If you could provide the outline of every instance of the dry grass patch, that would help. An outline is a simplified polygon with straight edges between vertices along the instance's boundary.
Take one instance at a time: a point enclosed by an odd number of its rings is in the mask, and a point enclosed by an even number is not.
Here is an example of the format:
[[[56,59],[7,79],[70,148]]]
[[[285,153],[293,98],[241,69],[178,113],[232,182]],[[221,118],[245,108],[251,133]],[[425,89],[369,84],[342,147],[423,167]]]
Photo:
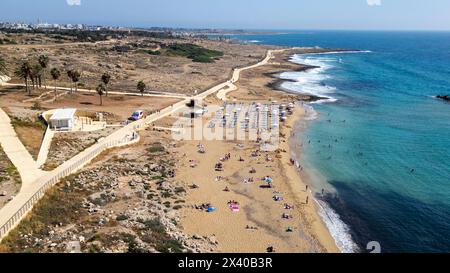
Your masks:
[[[36,118],[35,120],[12,117],[11,119],[11,123],[15,130],[19,138],[26,148],[30,153],[35,160],[39,153],[43,138],[45,134],[46,127],[41,121]]]
[[[15,166],[11,162],[1,148],[0,149],[0,204],[0,208],[4,206],[8,201],[11,196],[16,194],[20,190],[21,181],[20,176]]]

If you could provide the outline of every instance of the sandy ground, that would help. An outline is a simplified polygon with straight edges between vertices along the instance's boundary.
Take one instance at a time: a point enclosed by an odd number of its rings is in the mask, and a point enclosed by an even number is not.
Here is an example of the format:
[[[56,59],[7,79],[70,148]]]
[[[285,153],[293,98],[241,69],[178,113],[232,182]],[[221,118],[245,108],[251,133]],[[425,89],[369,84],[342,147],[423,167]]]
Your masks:
[[[266,252],[268,246],[273,246],[276,252],[340,252],[317,212],[313,196],[300,176],[299,171],[291,162],[291,154],[289,140],[295,123],[304,116],[304,110],[298,106],[296,111],[286,122],[280,131],[280,147],[276,152],[263,153],[257,157],[252,157],[251,153],[260,147],[253,142],[219,141],[201,141],[207,151],[204,155],[198,152],[198,141],[185,141],[178,149],[184,166],[180,169],[176,178],[183,180],[187,185],[197,184],[198,188],[190,189],[186,199],[188,206],[183,212],[182,225],[188,234],[198,234],[202,236],[215,236],[219,242],[218,250],[222,252]],[[284,71],[304,69],[307,68],[287,62],[292,50],[281,54],[277,54],[270,64],[243,72],[237,85],[238,89],[228,94],[229,101],[266,103],[270,101],[287,102],[312,99],[307,96],[301,96],[276,90],[276,84],[280,81],[273,75]],[[215,172],[214,167],[226,153],[231,153],[231,159],[224,162],[224,172]],[[204,203],[209,203],[216,208],[216,212],[210,213],[194,208]],[[261,179],[266,176],[273,178],[275,188],[260,188],[265,184]],[[227,204],[231,199],[240,203],[240,212],[232,212]],[[206,103],[223,104],[214,97],[207,97]],[[272,199],[276,194],[284,199],[277,202]],[[293,206],[294,210],[285,210],[284,203]],[[289,214],[292,219],[282,219],[283,213]],[[244,179],[254,178],[254,183],[245,183]],[[194,168],[190,167],[192,160],[198,165]],[[225,177],[219,182],[215,181],[217,176]],[[266,160],[266,154],[272,158],[273,162]],[[257,173],[249,173],[253,167]],[[294,232],[286,232],[289,227]],[[257,228],[248,230],[247,226]],[[240,143],[244,148],[236,146]],[[224,191],[227,186],[230,191]]]
[[[113,114],[113,118],[108,118],[108,122],[119,121],[127,119],[136,110],[144,110],[147,114],[164,108],[179,101],[180,99],[149,97],[114,95],[110,94],[108,97],[104,96],[102,106],[99,105],[99,96],[94,94],[84,93],[79,93],[74,95],[67,95],[59,99],[55,102],[45,103],[41,106],[49,108],[73,107],[81,110],[99,112],[99,111]]]
[[[310,196],[310,202],[306,204],[306,197],[310,194],[306,190],[306,186],[301,180],[296,169],[290,162],[290,154],[286,137],[282,137],[279,152],[262,153],[259,157],[252,157],[251,153],[259,148],[255,143],[247,142],[201,141],[207,151],[204,155],[197,152],[197,141],[186,141],[179,149],[180,155],[185,154],[183,167],[179,171],[176,178],[182,180],[188,185],[197,184],[199,188],[189,190],[187,197],[188,206],[183,212],[182,224],[187,234],[198,234],[204,236],[215,236],[219,242],[219,252],[265,252],[268,246],[273,246],[276,252],[338,252],[335,244],[316,212],[314,204]],[[289,136],[294,121],[303,115],[302,109],[297,109],[296,113],[290,119],[280,134]],[[226,153],[231,153],[231,159],[224,162],[224,172],[215,172],[214,166]],[[209,213],[196,209],[191,206],[209,203],[216,207],[217,212]],[[261,188],[265,183],[261,180],[265,175],[274,178],[274,188]],[[241,210],[237,212],[233,212],[229,209],[227,203],[231,200],[239,202]],[[275,194],[283,197],[282,201],[277,202],[272,199]],[[287,220],[281,218],[284,212],[293,217]],[[191,159],[199,163],[194,169],[190,165]],[[294,206],[294,210],[285,210],[284,204]],[[254,182],[245,184],[243,179],[254,178]],[[217,176],[225,177],[220,183],[215,180]],[[266,161],[266,154],[272,158],[274,162]],[[250,174],[251,167],[255,169],[257,173]],[[288,227],[293,228],[293,232],[286,232]],[[238,147],[237,143],[244,144],[243,148]],[[247,229],[247,225],[258,229]],[[224,191],[225,187],[229,188],[229,192]],[[244,162],[238,161],[242,157]]]
[[[44,109],[66,108],[70,107],[75,108],[81,111],[85,111],[94,113],[99,112],[107,113],[105,117],[109,123],[113,123],[122,121],[130,117],[133,112],[139,109],[144,110],[147,114],[164,108],[179,101],[179,99],[173,98],[132,96],[124,95],[111,94],[107,97],[103,95],[103,105],[100,107],[100,100],[98,95],[91,93],[84,93],[80,92],[75,94],[67,94],[60,97],[54,102],[40,102],[38,106]],[[36,90],[30,98],[23,88],[9,87],[0,87],[0,107],[10,107],[21,108],[27,112],[35,103],[31,101],[27,101],[31,98],[36,98],[41,94],[51,90]]]

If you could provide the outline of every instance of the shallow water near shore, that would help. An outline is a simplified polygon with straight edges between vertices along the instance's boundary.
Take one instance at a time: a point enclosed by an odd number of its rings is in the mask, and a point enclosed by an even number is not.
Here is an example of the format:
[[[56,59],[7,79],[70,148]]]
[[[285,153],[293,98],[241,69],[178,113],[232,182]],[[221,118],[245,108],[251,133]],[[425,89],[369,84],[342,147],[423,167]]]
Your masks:
[[[306,120],[298,141],[301,152],[300,162],[305,168],[306,175],[317,192],[317,198],[321,208],[320,213],[341,250],[345,252],[366,251],[367,242],[376,241],[380,243],[382,252],[450,252],[450,104],[434,98],[435,94],[450,94],[450,32],[346,32],[310,31],[277,35],[255,35],[234,37],[243,40],[257,40],[264,44],[291,46],[316,46],[365,50],[361,53],[293,55],[292,61],[321,67],[307,72],[286,72],[280,77],[288,80],[282,87],[298,92],[317,95],[328,98],[312,105],[318,113],[314,120]],[[323,187],[325,191],[323,197],[320,192]]]

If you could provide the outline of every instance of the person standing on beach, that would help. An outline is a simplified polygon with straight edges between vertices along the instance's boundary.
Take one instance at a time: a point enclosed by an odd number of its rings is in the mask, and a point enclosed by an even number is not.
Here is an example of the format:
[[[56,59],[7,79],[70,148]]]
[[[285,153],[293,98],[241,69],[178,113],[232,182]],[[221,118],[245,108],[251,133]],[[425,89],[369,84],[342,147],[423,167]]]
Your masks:
[[[306,204],[310,203],[309,202],[309,196],[307,196],[306,199]]]

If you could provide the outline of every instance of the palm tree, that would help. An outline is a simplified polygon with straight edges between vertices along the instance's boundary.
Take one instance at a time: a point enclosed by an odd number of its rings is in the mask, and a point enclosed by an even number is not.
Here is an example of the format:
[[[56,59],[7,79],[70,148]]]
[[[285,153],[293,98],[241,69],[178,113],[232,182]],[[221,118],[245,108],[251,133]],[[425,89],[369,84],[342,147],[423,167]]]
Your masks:
[[[146,85],[143,81],[139,81],[137,85],[137,90],[139,90],[141,94],[142,97],[144,94],[145,88],[146,90]]]
[[[111,77],[108,73],[104,73],[101,78],[101,80],[104,84],[106,89],[105,92],[106,90],[106,98],[108,95],[108,90],[107,90],[109,82],[110,82]]]
[[[46,55],[40,55],[38,58],[38,62],[42,69],[42,73],[39,79],[39,87],[41,87],[41,78],[42,76],[42,81],[44,81],[44,86],[45,84],[45,74],[47,67],[48,69],[49,61],[49,57]],[[46,86],[45,87],[46,89]]]
[[[67,73],[68,78],[71,80],[72,80],[73,74],[73,70],[68,70]],[[70,94],[74,93],[73,92],[73,83],[70,88],[71,88],[70,90]]]
[[[42,67],[37,63],[36,63],[32,65],[31,75],[32,85],[33,83],[33,88],[42,86],[41,85],[41,79],[43,71]]]
[[[32,65],[28,62],[30,61],[23,61],[23,62],[17,69],[14,74],[18,77],[24,80],[26,88],[26,90],[28,93],[28,95],[31,95],[31,90],[29,89],[28,82],[28,78],[31,77],[32,73]]]
[[[106,87],[104,83],[100,83],[97,87],[96,89],[98,96],[99,94],[100,100],[100,104],[102,107],[103,102],[102,101],[102,97],[104,94],[106,90]]]
[[[56,81],[60,78],[61,74],[60,70],[57,68],[52,68],[50,72],[51,75],[53,80],[54,80],[54,87],[55,101],[57,98],[57,92]]]
[[[0,55],[0,76],[8,74],[7,73],[7,67],[6,63],[2,57]]]
[[[72,80],[73,83],[75,88],[75,92],[77,92],[78,84],[79,81],[81,77],[81,73],[79,71],[75,70],[69,70],[67,73],[68,77]],[[71,93],[73,93],[73,89],[71,87]]]

